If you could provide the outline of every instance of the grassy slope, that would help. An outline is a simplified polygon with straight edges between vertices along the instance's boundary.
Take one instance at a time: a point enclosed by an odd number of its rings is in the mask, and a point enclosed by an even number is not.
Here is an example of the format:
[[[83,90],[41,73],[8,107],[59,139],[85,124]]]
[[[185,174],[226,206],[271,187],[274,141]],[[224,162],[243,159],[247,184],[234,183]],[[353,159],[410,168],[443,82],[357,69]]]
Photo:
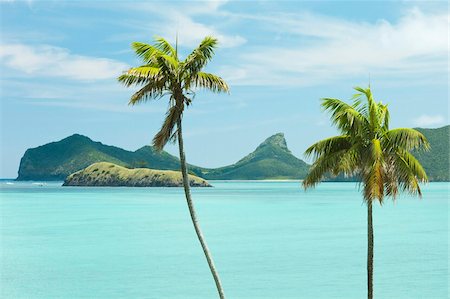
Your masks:
[[[74,173],[67,177],[64,184],[66,186],[143,186],[155,186],[178,187],[182,186],[182,177],[181,172],[168,170],[157,170],[145,168],[141,168],[129,169],[112,163],[104,162],[99,162],[91,165],[84,169]],[[191,186],[209,186],[209,184],[204,180],[198,177],[190,175],[189,177]]]
[[[309,166],[303,161],[293,156],[287,147],[286,142],[282,133],[278,133],[265,140],[256,150],[233,165],[215,169],[205,170],[202,174],[203,177],[210,179],[298,179],[305,176]]]
[[[445,127],[434,129],[429,129],[417,128],[417,130],[423,133],[431,144],[431,149],[427,152],[419,152],[413,153],[421,163],[426,171],[430,180],[437,181],[450,181],[450,156],[449,152],[450,144],[450,126],[445,126]]]

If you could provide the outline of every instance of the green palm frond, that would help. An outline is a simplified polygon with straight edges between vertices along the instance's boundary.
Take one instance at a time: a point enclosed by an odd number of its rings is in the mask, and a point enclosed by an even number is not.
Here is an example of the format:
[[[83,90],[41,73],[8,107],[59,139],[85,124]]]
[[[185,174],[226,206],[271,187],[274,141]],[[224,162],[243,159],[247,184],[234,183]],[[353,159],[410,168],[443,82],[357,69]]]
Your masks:
[[[177,71],[179,64],[178,60],[175,58],[171,56],[164,54],[157,57],[157,61],[158,65],[162,72],[175,76],[178,71]]]
[[[152,81],[140,89],[132,95],[129,101],[129,105],[134,105],[139,104],[145,102],[149,100],[161,98],[164,94],[165,88],[164,83],[165,85],[165,81],[161,80],[162,81]]]
[[[204,38],[204,39],[196,49],[194,49],[192,53],[185,59],[184,64],[184,70],[191,74],[195,74],[201,70],[212,58],[214,54],[214,50],[216,47],[218,42],[216,38],[215,38],[209,36]]]
[[[169,140],[175,140],[175,128],[177,121],[182,118],[182,114],[186,106],[190,105],[192,99],[188,97],[193,88],[207,89],[213,92],[229,92],[229,88],[226,82],[220,77],[210,73],[201,72],[202,70],[212,58],[214,54],[214,50],[217,44],[217,39],[210,37],[206,37],[192,53],[182,62],[179,61],[177,54],[177,48],[174,48],[168,41],[161,37],[156,37],[153,45],[140,42],[134,42],[131,46],[135,53],[143,62],[141,66],[132,68],[118,77],[118,81],[128,87],[135,86],[141,88],[130,97],[129,104],[133,105],[170,95],[169,102],[169,108],[162,126],[160,130],[154,137],[153,142],[156,148],[161,150]]]
[[[387,105],[382,105],[384,104],[379,103],[379,110],[380,114],[379,116],[381,124],[382,127],[384,131],[387,131],[389,127],[390,118],[390,114]]]
[[[158,67],[153,66],[149,66],[145,65],[146,66],[142,66],[134,68],[129,69],[127,73],[128,75],[132,75],[137,77],[148,78],[154,78],[158,77],[161,73],[161,69]]]
[[[358,93],[353,96],[353,104],[350,105],[338,99],[332,98],[322,98],[322,107],[331,114],[331,120],[342,133],[342,135],[329,138],[315,143],[306,150],[305,155],[315,159],[303,184],[305,188],[313,187],[328,173],[335,175],[341,174],[348,175],[355,175],[359,177],[363,185],[364,199],[368,202],[378,200],[381,204],[386,195],[395,198],[400,190],[421,195],[419,183],[427,181],[427,176],[423,168],[410,151],[429,148],[429,143],[421,133],[413,129],[402,128],[389,130],[390,116],[388,106],[380,102],[375,101],[370,88],[354,87]]]
[[[147,63],[151,63],[155,61],[158,56],[164,55],[164,52],[153,46],[145,43],[137,42],[133,42],[131,46],[132,48],[135,52],[137,56],[143,60],[143,62]]]
[[[419,181],[423,182],[427,182],[428,180],[427,174],[420,163],[412,154],[405,150],[401,150],[397,153],[398,159],[399,157],[399,164],[407,166],[407,169],[403,169],[406,170],[408,169],[408,172],[416,177]],[[398,174],[401,175],[400,171]]]
[[[338,99],[332,98],[323,98],[321,105],[325,111],[330,111],[332,115],[331,118],[332,122],[345,134],[355,134],[362,131],[366,125],[364,124],[367,122],[363,115],[352,106]]]
[[[384,193],[384,166],[383,151],[381,145],[380,140],[376,139],[371,140],[371,144],[367,159],[368,163],[366,167],[365,173],[363,174],[364,192],[364,198],[369,201],[377,199],[381,202],[383,201]]]
[[[174,131],[175,126],[178,120],[182,115],[183,111],[181,107],[177,106],[172,106],[166,114],[166,117],[160,130],[153,138],[153,144],[156,149],[160,151],[162,150],[169,140],[174,140],[176,135]]]
[[[349,149],[352,145],[351,141],[351,137],[347,135],[342,135],[340,136],[336,136],[325,139],[316,143],[311,146],[305,151],[305,155],[307,158],[312,157],[316,158],[320,156],[334,153],[340,151]]]
[[[147,78],[133,75],[127,74],[129,73],[124,73],[118,77],[118,81],[123,84],[127,87],[133,86],[137,86],[145,84],[148,80]]]
[[[302,184],[305,189],[313,187],[319,183],[327,173],[332,173],[336,166],[336,165],[340,160],[345,151],[341,151],[337,152],[327,155],[319,156],[312,165],[307,176],[303,181]]]
[[[156,42],[154,46],[156,48],[165,54],[170,56],[178,60],[176,50],[168,41],[161,37],[158,36],[154,38]]]
[[[330,174],[335,176],[342,172],[346,176],[350,176],[355,175],[358,168],[359,155],[357,150],[357,146],[353,146],[350,148],[346,148],[333,152],[320,155],[315,161],[311,167],[309,172],[307,176],[302,183],[305,189],[312,187],[316,185],[323,179],[325,175]]]
[[[417,130],[408,128],[396,128],[398,129],[393,129],[386,132],[384,141],[386,145],[394,149],[399,148],[404,149],[408,151],[419,149],[427,150],[431,147],[425,136]]]
[[[200,72],[198,72],[191,80],[193,81],[193,85],[191,82],[192,87],[206,89],[216,93],[229,93],[229,88],[226,82],[220,77],[210,73]]]

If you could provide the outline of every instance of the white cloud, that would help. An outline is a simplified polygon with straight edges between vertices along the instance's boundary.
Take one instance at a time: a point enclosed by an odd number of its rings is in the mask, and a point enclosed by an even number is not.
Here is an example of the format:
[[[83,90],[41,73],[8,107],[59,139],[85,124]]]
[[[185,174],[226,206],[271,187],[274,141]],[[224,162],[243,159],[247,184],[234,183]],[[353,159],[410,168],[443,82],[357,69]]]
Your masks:
[[[227,35],[221,33],[212,27],[195,21],[192,18],[180,13],[170,15],[170,22],[177,25],[173,27],[165,26],[161,26],[160,31],[165,36],[169,37],[169,39],[178,33],[178,41],[180,45],[184,45],[190,47],[196,47],[202,40],[206,36],[213,36],[217,38],[221,47],[235,47],[245,43],[246,39],[238,35]]]
[[[414,121],[417,126],[422,127],[436,126],[445,124],[445,118],[441,115],[428,115],[424,114],[415,119]]]
[[[286,47],[268,46],[251,49],[238,57],[236,65],[224,67],[225,77],[236,84],[300,84],[307,85],[338,78],[353,76],[384,75],[398,76],[410,75],[424,77],[431,73],[446,73],[448,46],[449,13],[425,13],[416,8],[409,11],[394,24],[383,19],[373,23],[355,22],[312,14],[301,14],[297,15],[285,14],[272,17],[266,17],[241,15],[241,17],[259,21],[273,31],[282,34],[289,34],[290,43],[295,42],[293,46]]]
[[[35,76],[58,77],[68,78],[78,80],[98,80],[115,78],[128,68],[127,64],[111,59],[94,57],[71,54],[69,50],[63,48],[46,45],[35,46],[31,46],[23,44],[2,44],[0,47],[0,64],[9,68],[26,74]]]
[[[218,17],[222,16],[226,19],[229,15],[219,10],[228,1],[214,0],[208,1],[182,1],[175,4],[170,4],[170,2],[153,2],[151,3],[145,2],[129,4],[122,4],[122,9],[130,9],[134,11],[144,12],[147,14],[152,14],[156,18],[160,18],[163,20],[149,24],[145,19],[145,24],[138,22],[132,25],[127,20],[127,26],[133,26],[138,30],[144,28],[146,31],[155,32],[173,42],[175,41],[175,37],[178,33],[178,41],[179,45],[192,48],[197,46],[205,36],[211,35],[217,38],[221,48],[227,48],[236,47],[244,44],[248,41],[239,34],[227,34],[221,31],[217,26],[204,23],[198,20],[205,16],[212,17]]]

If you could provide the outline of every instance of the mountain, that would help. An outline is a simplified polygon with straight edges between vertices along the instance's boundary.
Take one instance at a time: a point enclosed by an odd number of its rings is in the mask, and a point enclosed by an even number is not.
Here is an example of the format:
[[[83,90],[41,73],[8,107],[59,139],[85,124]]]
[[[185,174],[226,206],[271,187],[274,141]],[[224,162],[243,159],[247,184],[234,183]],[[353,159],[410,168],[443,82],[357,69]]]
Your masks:
[[[135,151],[128,151],[117,147],[105,145],[99,142],[95,142],[83,135],[75,134],[64,139],[27,150],[21,160],[17,180],[63,180],[69,175],[97,162],[108,162],[130,168],[141,167],[164,170],[179,170],[179,159],[164,151],[158,152],[151,146],[145,146]],[[283,134],[279,133],[268,138],[252,153],[232,165],[215,169],[210,169],[189,165],[189,173],[208,179],[285,179],[290,178],[295,179],[302,178],[306,173],[308,167],[306,163],[292,155],[287,146]]]
[[[309,169],[309,165],[294,156],[288,148],[283,133],[278,133],[268,138],[251,153],[236,163],[232,165],[215,169],[203,170],[201,176],[208,179],[244,180],[251,179],[299,179],[304,177]]]
[[[75,134],[64,139],[27,150],[21,160],[19,168],[17,180],[63,180],[70,174],[80,170],[96,162],[110,162],[121,166],[132,167],[143,167],[166,170],[179,169],[179,162],[177,158],[165,152],[158,152],[150,146],[145,146],[134,152],[128,151],[117,147],[105,145],[99,142],[95,142],[83,135]]]
[[[179,159],[164,151],[158,152],[151,146],[145,146],[135,151],[130,151],[96,142],[85,136],[75,134],[60,141],[46,144],[26,151],[20,162],[18,180],[63,180],[70,174],[85,168],[90,165],[97,162],[108,162],[129,168],[148,168],[164,170],[179,170]],[[294,156],[288,148],[283,133],[278,133],[268,138],[251,153],[234,164],[220,168],[210,169],[189,164],[189,170],[191,174],[207,179],[303,179],[308,171],[309,165]],[[416,128],[427,137],[431,145],[431,151],[414,153],[425,168],[430,180],[437,181],[450,181],[449,168],[450,125],[435,129]]]
[[[99,162],[91,165],[86,168],[69,175],[65,180],[63,186],[118,186],[141,187],[179,187],[183,186],[182,172],[169,170],[157,170],[145,168],[140,168],[130,169],[108,162]],[[203,179],[189,174],[189,184],[193,187],[211,187],[211,185]]]
[[[444,126],[444,127],[433,129],[415,128],[426,136],[431,146],[430,152],[415,152],[413,153],[419,160],[426,171],[430,181],[450,181],[450,155],[449,151],[450,145],[450,126]]]

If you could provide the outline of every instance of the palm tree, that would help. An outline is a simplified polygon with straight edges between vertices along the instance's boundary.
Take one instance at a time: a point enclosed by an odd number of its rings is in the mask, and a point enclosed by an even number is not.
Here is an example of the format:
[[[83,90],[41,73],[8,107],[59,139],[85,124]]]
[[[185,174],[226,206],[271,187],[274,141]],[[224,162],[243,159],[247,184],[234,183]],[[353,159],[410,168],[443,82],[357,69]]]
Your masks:
[[[131,68],[119,77],[118,81],[122,83],[127,87],[134,86],[141,87],[130,97],[129,104],[133,105],[155,99],[167,97],[169,104],[165,119],[160,130],[153,138],[153,144],[156,149],[162,150],[169,141],[174,142],[178,141],[181,169],[185,194],[191,218],[197,235],[213,276],[220,298],[225,298],[220,279],[209,250],[199,225],[191,196],[186,159],[183,146],[182,121],[184,109],[191,104],[194,94],[194,90],[201,89],[206,89],[216,93],[229,92],[229,88],[226,82],[220,77],[202,70],[212,58],[217,44],[217,39],[210,37],[205,37],[198,47],[181,62],[178,56],[177,45],[174,47],[163,38],[157,37],[153,45],[139,42],[132,43],[132,48],[143,63],[141,66]]]
[[[363,188],[363,196],[368,208],[368,240],[367,273],[368,299],[373,299],[373,251],[374,247],[372,213],[372,205],[375,200],[382,204],[385,197],[392,197],[394,200],[400,191],[406,191],[414,195],[422,196],[419,182],[427,182],[427,176],[421,165],[410,152],[415,149],[429,149],[429,143],[421,133],[413,129],[403,128],[389,130],[389,113],[387,105],[374,101],[370,88],[355,87],[356,93],[353,98],[353,104],[348,104],[338,99],[332,98],[322,98],[322,107],[327,111],[331,112],[331,119],[342,135],[327,138],[314,144],[306,150],[305,155],[314,158],[314,162],[308,174],[303,183],[305,189],[316,186],[325,175],[329,174],[334,175],[343,174],[348,177],[354,176],[358,178]]]

